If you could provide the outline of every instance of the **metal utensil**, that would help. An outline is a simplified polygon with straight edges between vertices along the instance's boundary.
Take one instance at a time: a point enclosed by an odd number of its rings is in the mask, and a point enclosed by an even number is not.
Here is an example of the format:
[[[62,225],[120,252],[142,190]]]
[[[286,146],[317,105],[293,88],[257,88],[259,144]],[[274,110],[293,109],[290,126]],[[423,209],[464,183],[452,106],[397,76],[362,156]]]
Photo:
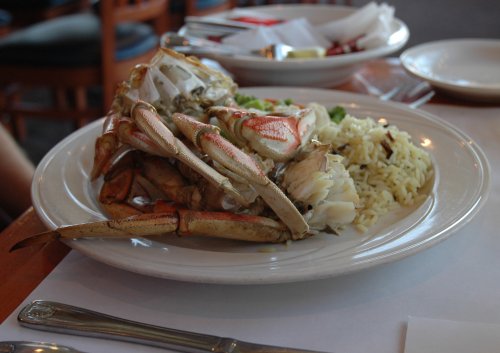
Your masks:
[[[256,352],[279,353],[319,353],[314,351],[258,344],[241,341],[231,338],[227,338],[155,326],[119,318],[81,308],[55,302],[37,300],[26,306],[18,316],[18,320],[22,326],[47,331],[93,337],[113,339],[191,353],[209,352],[214,353],[245,353]]]
[[[290,57],[290,53],[296,53],[295,57],[299,57],[301,53],[308,52],[312,53],[317,52],[317,53],[324,52],[324,49],[318,47],[304,48],[297,48],[281,43],[269,45],[257,50],[251,50],[239,47],[227,45],[203,38],[185,35],[174,32],[168,32],[162,35],[161,44],[163,47],[172,49],[180,53],[196,55],[220,55],[231,56],[238,55],[257,56],[280,61]]]
[[[246,30],[258,27],[258,25],[243,22],[239,21],[235,21],[230,19],[217,17],[195,16],[188,16],[183,20],[187,24],[193,24],[213,26],[232,29],[235,30]]]
[[[220,37],[225,37],[231,35],[257,27],[257,25],[238,21],[234,21],[226,18],[210,17],[187,16],[184,20],[185,24],[179,29],[178,33],[184,35],[191,35],[203,37],[207,36]]]
[[[384,101],[391,101],[403,103],[410,107],[415,109],[426,103],[434,96],[435,92],[429,84],[425,81],[411,80],[400,84],[386,91],[382,90],[367,79],[360,73],[356,73],[353,78],[362,84],[368,94]]]
[[[198,37],[181,35],[175,32],[165,32],[161,38],[161,43],[162,47],[168,48],[184,54],[201,55],[207,55],[214,54],[231,56],[234,55],[253,55],[250,51],[242,49],[237,47],[229,46],[210,40]]]
[[[3,353],[54,353],[56,352],[61,353],[85,353],[70,347],[56,344],[52,343],[40,342],[18,341],[4,341],[0,343],[0,352]]]

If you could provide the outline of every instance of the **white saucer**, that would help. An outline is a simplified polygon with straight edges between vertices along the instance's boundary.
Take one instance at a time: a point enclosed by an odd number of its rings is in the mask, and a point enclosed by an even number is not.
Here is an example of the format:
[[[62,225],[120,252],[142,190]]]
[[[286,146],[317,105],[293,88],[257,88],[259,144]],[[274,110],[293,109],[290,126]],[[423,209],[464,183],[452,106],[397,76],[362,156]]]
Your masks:
[[[500,40],[492,39],[455,39],[453,40],[445,40],[422,44],[406,50],[400,56],[402,64],[410,73],[429,82],[435,87],[450,94],[471,99],[489,101],[500,100]]]

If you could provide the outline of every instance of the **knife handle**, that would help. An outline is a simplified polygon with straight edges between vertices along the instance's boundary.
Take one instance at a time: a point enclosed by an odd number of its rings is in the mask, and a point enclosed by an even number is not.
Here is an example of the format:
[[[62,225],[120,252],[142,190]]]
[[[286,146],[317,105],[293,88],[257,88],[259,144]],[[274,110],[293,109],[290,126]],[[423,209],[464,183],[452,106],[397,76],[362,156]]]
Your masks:
[[[128,320],[64,304],[47,301],[38,300],[32,302],[22,309],[18,316],[18,320],[22,326],[40,330],[84,336],[119,340],[163,348],[186,353],[204,353],[208,352],[215,353],[323,353],[314,351],[284,347],[266,345],[241,341],[231,338],[227,338],[161,327]]]
[[[81,308],[54,302],[37,300],[27,305],[18,315],[18,320],[22,326],[40,330],[84,336],[120,340],[164,348],[189,353],[212,352],[229,352],[229,348],[233,345],[233,340],[214,336],[183,331],[145,324],[115,317]]]

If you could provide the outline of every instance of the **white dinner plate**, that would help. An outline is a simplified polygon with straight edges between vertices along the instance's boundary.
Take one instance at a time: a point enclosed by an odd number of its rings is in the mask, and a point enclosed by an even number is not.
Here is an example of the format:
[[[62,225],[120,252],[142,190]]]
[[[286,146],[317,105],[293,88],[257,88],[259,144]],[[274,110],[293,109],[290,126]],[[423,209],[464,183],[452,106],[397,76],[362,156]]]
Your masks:
[[[395,52],[402,48],[407,42],[409,38],[409,29],[401,20],[394,18],[390,25],[390,35],[385,45],[363,51],[321,58],[297,59],[278,61],[264,58],[239,55],[232,56],[218,55],[213,56],[222,66],[234,75],[237,82],[241,85],[268,85],[322,87],[333,87],[345,82],[356,72],[363,63],[369,60],[385,56]],[[285,20],[304,17],[313,25],[317,26],[334,20],[343,18],[355,12],[357,8],[345,6],[296,4],[288,5],[275,5],[257,6],[249,8],[253,13],[260,13]],[[218,13],[209,17],[220,17],[225,18],[230,15],[231,11]],[[185,34],[191,34],[187,30]]]
[[[453,40],[445,40],[422,44],[406,50],[401,54],[401,60],[404,67],[412,74],[431,83],[435,87],[454,95],[471,99],[488,101],[495,100],[500,101],[500,40],[490,39],[455,39]]]
[[[67,241],[69,246],[101,262],[137,273],[170,279],[208,283],[243,284],[276,283],[320,279],[358,270],[399,259],[429,247],[446,238],[470,220],[485,202],[489,183],[489,167],[483,152],[474,141],[451,125],[423,111],[410,109],[400,104],[384,102],[365,96],[328,90],[268,87],[245,89],[242,92],[260,97],[291,98],[298,102],[320,102],[330,107],[341,105],[357,117],[371,116],[375,119],[384,118],[412,135],[414,142],[431,153],[435,169],[435,179],[424,202],[417,206],[393,212],[363,234],[349,228],[339,236],[323,234],[287,245],[266,245],[214,239],[181,238],[174,236],[125,240],[83,239]],[[33,203],[38,215],[49,228],[104,219],[95,198],[97,186],[90,183],[89,176],[93,158],[94,142],[101,130],[102,119],[77,131],[62,141],[47,154],[37,167],[32,188]]]

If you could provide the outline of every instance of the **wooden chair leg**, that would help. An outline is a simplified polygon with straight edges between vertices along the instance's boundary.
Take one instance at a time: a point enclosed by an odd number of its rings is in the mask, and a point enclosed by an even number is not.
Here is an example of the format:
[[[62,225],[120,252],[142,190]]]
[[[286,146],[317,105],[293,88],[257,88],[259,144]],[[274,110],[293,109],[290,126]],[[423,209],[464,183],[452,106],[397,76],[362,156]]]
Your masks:
[[[0,122],[16,140],[21,141],[26,138],[26,131],[23,117],[19,114],[15,114],[15,108],[19,103],[22,97],[18,85],[7,85],[0,88]]]
[[[54,97],[55,103],[57,108],[61,110],[67,110],[69,107],[66,89],[62,87],[56,87],[54,91]]]
[[[25,121],[24,116],[20,113],[15,111],[15,109],[12,109],[11,117],[12,121],[12,130],[14,138],[18,141],[21,142],[25,140],[27,135]],[[9,104],[14,107],[19,106],[22,100],[22,94],[16,92],[10,96],[10,100]]]
[[[75,107],[78,112],[82,112],[88,109],[87,91],[86,88],[87,87],[79,86],[75,88]],[[82,116],[78,116],[76,120],[76,121],[77,128],[80,128],[85,125],[89,122],[88,118]]]
[[[7,101],[5,89],[4,87],[0,87],[0,122],[4,127],[7,130],[12,134],[12,128],[10,120],[5,112],[6,104]]]

